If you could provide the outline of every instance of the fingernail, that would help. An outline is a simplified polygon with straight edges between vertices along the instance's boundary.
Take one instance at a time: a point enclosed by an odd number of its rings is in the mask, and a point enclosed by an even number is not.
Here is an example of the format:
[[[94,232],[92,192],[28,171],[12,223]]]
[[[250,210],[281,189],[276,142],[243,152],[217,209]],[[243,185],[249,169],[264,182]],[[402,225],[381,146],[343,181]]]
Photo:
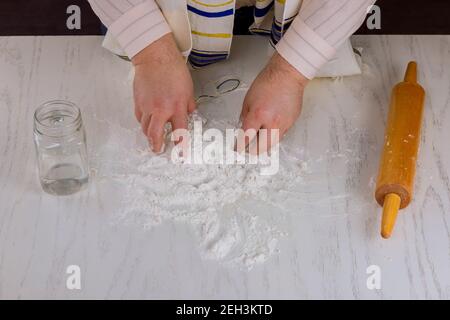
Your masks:
[[[153,145],[152,140],[149,136],[148,139],[148,143],[151,150],[153,150]]]
[[[160,154],[164,153],[165,151],[165,146],[166,146],[164,142],[161,147],[161,149],[159,153]]]
[[[151,147],[153,152],[156,154],[159,154],[157,155],[164,153],[165,149],[165,143],[163,143],[160,150],[157,150],[152,147]]]

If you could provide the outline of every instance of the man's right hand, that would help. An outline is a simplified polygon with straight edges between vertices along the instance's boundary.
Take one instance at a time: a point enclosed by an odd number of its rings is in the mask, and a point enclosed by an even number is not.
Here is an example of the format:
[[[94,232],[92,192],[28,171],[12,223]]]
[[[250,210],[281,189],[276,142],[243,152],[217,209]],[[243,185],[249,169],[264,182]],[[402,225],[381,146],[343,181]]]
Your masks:
[[[172,34],[167,34],[150,45],[133,57],[132,62],[135,67],[134,90],[135,114],[137,119],[141,124],[143,132],[148,138],[151,147],[154,152],[159,153],[163,151],[164,137],[164,127],[167,122],[172,123],[172,130],[181,129],[187,129],[187,121],[188,113],[193,112],[196,106],[193,91],[193,82],[189,71],[184,59],[179,51],[173,38]]]

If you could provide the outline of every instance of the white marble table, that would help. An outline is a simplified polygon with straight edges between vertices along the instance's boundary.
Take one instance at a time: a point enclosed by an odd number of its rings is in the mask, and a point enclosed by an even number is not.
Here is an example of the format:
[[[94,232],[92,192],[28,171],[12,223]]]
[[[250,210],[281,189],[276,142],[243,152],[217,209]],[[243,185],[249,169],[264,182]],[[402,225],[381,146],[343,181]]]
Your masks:
[[[296,128],[296,142],[304,148],[314,163],[305,181],[304,198],[288,203],[293,214],[289,216],[288,235],[279,242],[280,253],[249,271],[226,266],[200,258],[193,233],[188,225],[168,222],[150,230],[134,226],[111,225],[110,191],[93,180],[86,191],[70,197],[52,197],[41,192],[35,172],[35,157],[32,136],[32,115],[35,107],[42,102],[54,98],[68,99],[78,104],[84,112],[109,117],[114,121],[133,121],[129,87],[123,85],[130,66],[100,48],[100,37],[0,37],[0,298],[135,298],[196,299],[229,298],[243,299],[324,298],[390,299],[395,298],[450,298],[450,68],[450,36],[359,36],[354,38],[354,45],[364,48],[365,75],[339,80],[316,80],[308,87],[302,117]],[[373,181],[377,168],[391,87],[402,78],[405,66],[409,59],[416,59],[420,66],[420,80],[428,92],[414,203],[398,218],[395,234],[389,242],[379,238],[380,210],[372,199]],[[259,40],[240,39],[229,63],[212,70],[235,70],[250,81],[264,62],[264,54],[256,54],[252,49]],[[67,290],[66,285],[66,267],[79,264],[82,276],[82,290]],[[366,268],[376,264],[381,270],[381,290],[368,290]],[[324,205],[316,206],[308,202],[308,184],[323,193]],[[90,143],[95,143],[96,129],[87,122]],[[236,59],[246,55],[252,57],[250,65],[241,66]],[[197,82],[206,76],[200,72],[196,76]]]

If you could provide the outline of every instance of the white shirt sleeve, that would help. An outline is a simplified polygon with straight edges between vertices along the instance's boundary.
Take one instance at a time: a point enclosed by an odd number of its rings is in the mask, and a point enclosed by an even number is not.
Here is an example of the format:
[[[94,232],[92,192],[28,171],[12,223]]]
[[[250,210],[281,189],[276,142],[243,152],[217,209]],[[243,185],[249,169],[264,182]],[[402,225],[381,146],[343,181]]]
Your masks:
[[[369,8],[377,1],[375,0],[304,0],[299,13],[276,47],[279,54],[283,57],[301,73],[308,79],[312,79],[317,73],[323,65],[333,58],[337,50],[361,25],[364,21]]]
[[[143,49],[164,35],[171,32],[170,28],[157,4],[154,0],[88,0],[92,8],[102,21],[108,28],[116,40],[127,54],[129,58],[133,57]]]

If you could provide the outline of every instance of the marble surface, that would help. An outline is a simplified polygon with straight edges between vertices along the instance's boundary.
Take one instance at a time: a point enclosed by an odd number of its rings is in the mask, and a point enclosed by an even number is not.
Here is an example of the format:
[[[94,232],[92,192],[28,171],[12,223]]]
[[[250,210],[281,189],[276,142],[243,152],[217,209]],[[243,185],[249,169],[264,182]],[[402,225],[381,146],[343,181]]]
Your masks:
[[[32,134],[32,114],[38,104],[54,98],[68,99],[78,104],[84,113],[129,123],[133,121],[131,93],[125,84],[130,66],[102,49],[100,37],[0,37],[0,299],[31,298],[118,298],[211,299],[215,298],[258,299],[324,298],[333,299],[450,298],[450,146],[450,36],[356,36],[353,45],[363,48],[364,75],[339,80],[315,80],[308,86],[302,117],[291,134],[290,141],[303,147],[312,164],[303,189],[303,196],[286,203],[289,207],[288,235],[280,241],[278,254],[249,271],[226,266],[200,258],[193,231],[185,224],[166,222],[151,230],[111,223],[113,191],[93,180],[87,190],[70,197],[54,197],[43,193],[38,183]],[[391,87],[402,78],[405,66],[410,59],[417,59],[420,67],[420,81],[428,92],[414,202],[399,216],[395,233],[391,240],[385,241],[379,238],[380,211],[372,197]],[[235,43],[231,61],[194,74],[197,83],[231,72],[250,82],[267,59],[260,38],[239,38]],[[67,290],[66,285],[68,265],[81,266],[82,290]],[[367,286],[367,267],[378,265],[381,271],[381,290],[369,290]],[[96,144],[96,126],[88,120],[86,124],[90,144]],[[277,208],[261,208],[274,214]]]

